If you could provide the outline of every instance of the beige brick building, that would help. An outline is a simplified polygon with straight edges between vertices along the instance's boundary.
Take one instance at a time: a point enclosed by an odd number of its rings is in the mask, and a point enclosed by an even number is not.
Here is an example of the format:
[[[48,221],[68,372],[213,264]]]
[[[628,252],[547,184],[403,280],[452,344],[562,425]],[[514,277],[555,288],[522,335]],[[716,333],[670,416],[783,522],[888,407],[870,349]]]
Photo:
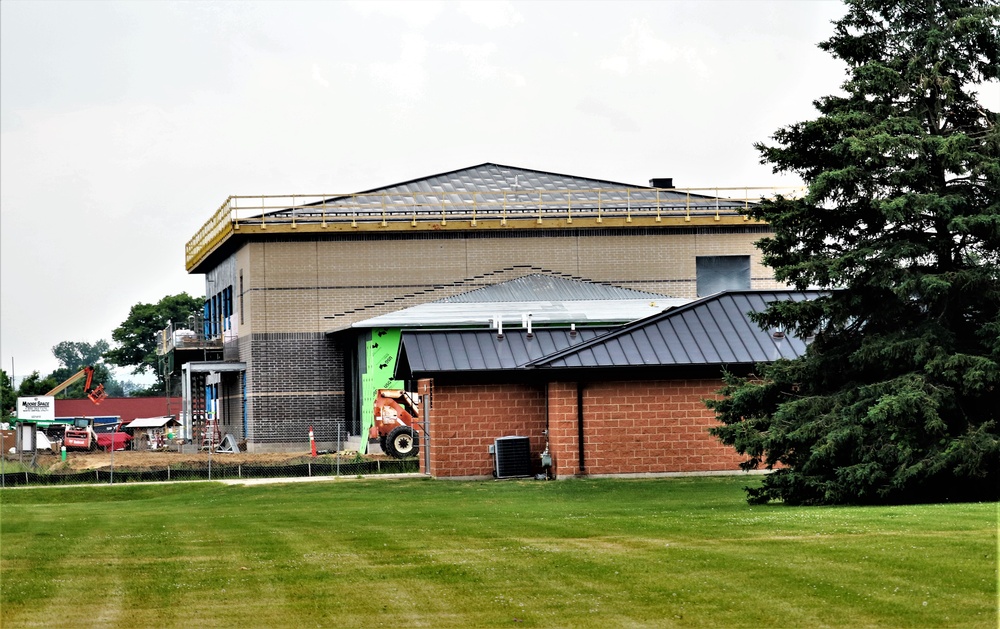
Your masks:
[[[354,322],[530,274],[542,273],[689,299],[722,288],[776,288],[753,243],[769,233],[768,226],[745,219],[740,213],[750,193],[726,196],[674,189],[670,180],[653,180],[654,188],[490,164],[484,164],[365,192],[341,195],[270,197],[230,197],[187,246],[187,270],[206,277],[206,335],[221,342],[220,361],[229,367],[213,369],[213,362],[191,368],[188,397],[195,438],[206,420],[216,419],[218,431],[245,440],[250,451],[301,449],[312,425],[321,446],[337,446],[345,433],[358,434],[361,414],[371,412],[356,401],[361,372],[358,331],[349,327]]]

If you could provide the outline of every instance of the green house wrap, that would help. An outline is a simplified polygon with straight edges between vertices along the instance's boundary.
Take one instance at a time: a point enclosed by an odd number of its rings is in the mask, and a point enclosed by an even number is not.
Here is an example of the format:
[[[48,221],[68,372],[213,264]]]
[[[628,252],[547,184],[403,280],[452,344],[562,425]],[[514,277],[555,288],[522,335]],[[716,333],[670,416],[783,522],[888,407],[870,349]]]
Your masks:
[[[365,359],[364,370],[361,376],[361,398],[359,406],[361,417],[361,453],[367,452],[367,443],[368,432],[374,423],[374,403],[378,389],[402,389],[406,384],[402,381],[393,379],[401,338],[401,330],[397,328],[376,328],[371,330],[371,337],[365,342]]]

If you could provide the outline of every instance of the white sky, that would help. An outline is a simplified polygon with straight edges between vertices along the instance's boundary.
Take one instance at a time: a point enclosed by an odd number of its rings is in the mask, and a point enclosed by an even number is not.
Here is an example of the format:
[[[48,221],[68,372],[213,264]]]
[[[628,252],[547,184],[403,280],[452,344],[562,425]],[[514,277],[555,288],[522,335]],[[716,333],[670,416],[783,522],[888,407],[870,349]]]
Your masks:
[[[838,90],[844,67],[817,48],[845,8],[832,1],[500,2],[326,2],[35,2],[3,0],[0,11],[0,367],[21,377],[36,369],[45,375],[59,366],[50,349],[60,341],[107,341],[133,305],[184,291],[204,295],[203,276],[187,276],[184,267],[184,244],[230,194],[352,192],[486,162],[641,184],[653,177],[673,177],[677,187],[794,184],[760,165],[751,143],[766,140],[779,127],[815,116],[810,102]]]

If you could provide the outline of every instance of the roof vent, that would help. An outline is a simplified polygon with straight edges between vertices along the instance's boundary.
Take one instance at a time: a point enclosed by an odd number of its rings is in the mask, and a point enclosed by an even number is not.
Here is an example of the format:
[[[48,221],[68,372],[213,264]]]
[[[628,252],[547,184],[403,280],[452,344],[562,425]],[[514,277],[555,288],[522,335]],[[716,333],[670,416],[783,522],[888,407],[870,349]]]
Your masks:
[[[663,188],[670,189],[674,188],[673,182],[673,178],[653,178],[649,180],[650,187],[657,188]]]

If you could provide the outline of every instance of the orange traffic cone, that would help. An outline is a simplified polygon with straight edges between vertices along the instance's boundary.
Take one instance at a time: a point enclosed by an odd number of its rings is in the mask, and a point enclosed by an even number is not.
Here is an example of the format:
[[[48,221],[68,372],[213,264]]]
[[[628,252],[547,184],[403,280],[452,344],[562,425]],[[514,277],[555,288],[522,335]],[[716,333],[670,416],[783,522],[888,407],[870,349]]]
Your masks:
[[[317,457],[317,452],[314,435],[313,427],[311,425],[309,428],[309,437],[311,449],[311,457]]]

